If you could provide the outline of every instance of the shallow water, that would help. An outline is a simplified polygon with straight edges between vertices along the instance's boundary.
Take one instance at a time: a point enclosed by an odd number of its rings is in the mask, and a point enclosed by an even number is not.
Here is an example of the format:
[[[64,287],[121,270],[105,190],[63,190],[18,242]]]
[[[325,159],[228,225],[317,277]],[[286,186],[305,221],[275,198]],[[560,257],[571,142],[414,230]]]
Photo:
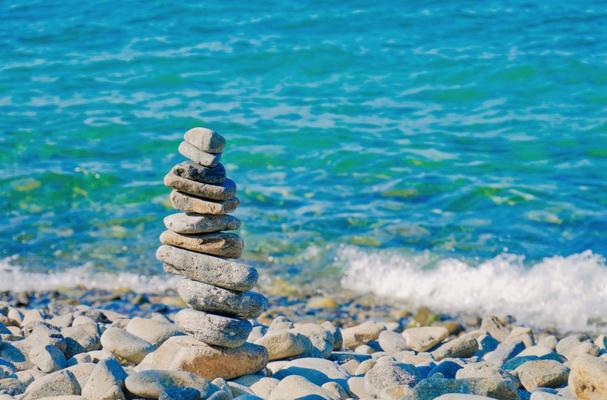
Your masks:
[[[162,270],[153,255],[168,207],[168,191],[161,183],[164,172],[181,159],[176,150],[181,134],[194,125],[210,126],[229,139],[223,163],[239,185],[242,204],[236,215],[243,219],[247,259],[287,275],[319,280],[346,272],[349,285],[355,262],[368,258],[371,276],[376,265],[399,270],[403,283],[437,267],[418,260],[429,254],[433,260],[460,260],[479,286],[501,290],[494,276],[477,273],[478,266],[512,253],[526,260],[514,263],[532,271],[544,259],[578,254],[598,274],[604,274],[607,245],[607,184],[607,9],[599,2],[556,4],[549,2],[406,2],[351,2],[343,4],[277,2],[265,5],[210,1],[197,5],[165,3],[100,1],[94,5],[73,1],[60,3],[9,1],[0,3],[0,191],[0,249],[6,276],[18,277],[22,268],[35,272],[80,267],[100,273],[155,274]],[[356,281],[358,289],[380,291],[389,286],[391,294],[433,301],[399,283]],[[568,284],[583,288],[579,263],[565,261],[559,274],[568,275]],[[596,289],[579,294],[588,297],[576,312],[588,317],[600,293]],[[468,309],[499,300],[469,295]],[[522,278],[541,282],[555,277],[549,274]],[[507,302],[499,311],[516,312],[516,304]],[[546,311],[558,311],[546,296]],[[20,277],[2,282],[10,289]],[[414,273],[401,266],[414,261]]]

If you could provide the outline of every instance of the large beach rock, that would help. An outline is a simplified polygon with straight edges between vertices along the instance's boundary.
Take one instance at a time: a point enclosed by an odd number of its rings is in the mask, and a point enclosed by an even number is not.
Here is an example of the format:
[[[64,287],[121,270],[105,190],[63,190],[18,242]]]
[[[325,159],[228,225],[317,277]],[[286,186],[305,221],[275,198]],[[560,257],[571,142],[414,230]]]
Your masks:
[[[531,392],[541,387],[546,387],[550,388],[559,387],[567,384],[569,373],[569,368],[554,360],[535,360],[522,363],[515,371],[521,383],[526,390]]]
[[[174,335],[179,331],[176,325],[163,321],[156,320],[148,318],[135,317],[129,321],[126,327],[126,331],[156,346],[160,344],[170,337]]]
[[[180,143],[178,149],[179,153],[185,157],[201,165],[209,167],[213,167],[217,165],[221,158],[221,153],[214,154],[203,151],[197,148],[191,144],[184,141]]]
[[[202,127],[196,127],[187,131],[184,135],[184,140],[198,149],[213,154],[221,153],[225,146],[225,138],[216,132],[210,129]]]
[[[238,347],[245,343],[248,336],[252,328],[251,322],[243,320],[217,315],[207,313],[190,309],[183,309],[176,314],[174,318],[177,325],[185,331],[193,335],[196,339],[204,342],[208,344],[232,348]]]
[[[163,219],[164,224],[166,228],[172,231],[183,234],[192,234],[207,233],[231,230],[236,230],[240,228],[241,223],[239,219],[231,215],[226,214],[220,215],[204,215],[181,213],[176,213],[168,216]]]
[[[223,183],[226,179],[226,172],[224,166],[220,163],[214,167],[210,168],[191,161],[185,161],[175,165],[171,170],[170,173],[183,178],[203,183],[214,184],[218,184]]]
[[[381,332],[378,338],[378,343],[382,350],[388,353],[396,353],[404,350],[408,350],[409,346],[406,341],[404,337],[400,334],[396,332],[386,330]]]
[[[255,341],[255,343],[266,348],[269,356],[269,360],[277,360],[297,356],[303,354],[308,348],[310,346],[309,341],[305,336],[287,331],[270,331],[267,334]]]
[[[156,255],[157,259],[163,262],[165,271],[171,273],[181,275],[195,281],[203,282],[212,285],[232,290],[241,291],[245,291],[253,287],[257,282],[258,278],[258,274],[255,268],[241,263],[170,246],[163,245],[158,248]]]
[[[495,389],[491,394],[499,398],[510,399],[516,399],[518,396],[517,391],[519,386],[519,382],[517,378],[508,372],[502,370],[496,366],[485,362],[466,364],[465,366],[457,371],[455,377],[459,380],[469,379],[470,380],[477,380],[477,382],[481,382],[484,380],[487,386],[495,387]]]
[[[379,335],[386,327],[382,324],[377,323],[370,321],[368,321],[361,324],[347,328],[342,329],[343,347],[347,349],[352,349],[369,342],[369,341],[378,339]]]
[[[181,279],[177,285],[177,291],[184,301],[195,310],[201,311],[235,316],[241,318],[255,318],[261,314],[267,307],[267,301],[265,297],[258,293],[249,291],[240,293],[235,292],[211,285],[186,279]]]
[[[274,368],[273,376],[278,379],[282,379],[288,376],[295,375],[303,376],[307,379],[315,384],[320,386],[328,382],[335,382],[345,387],[349,375],[345,369],[333,362],[328,360],[317,358],[302,358],[290,361],[281,362],[278,368]]]
[[[125,398],[122,388],[127,375],[119,363],[115,359],[101,360],[95,367],[86,383],[82,388],[82,396],[89,400],[124,400]]]
[[[149,353],[154,349],[154,346],[150,343],[120,328],[112,327],[108,327],[101,337],[101,342],[103,349],[112,353],[119,359],[129,362],[138,363]]]
[[[168,230],[159,235],[161,243],[201,253],[230,258],[239,258],[244,248],[244,243],[238,234],[227,232],[220,232],[200,234],[194,234],[184,235]]]
[[[137,369],[141,371],[151,369],[181,370],[195,373],[208,379],[214,379],[218,377],[230,379],[245,375],[254,373],[264,368],[268,361],[268,355],[265,348],[254,344],[246,343],[240,348],[225,348],[208,345],[189,336],[174,336],[162,344],[157,350],[150,354],[138,365]]]
[[[178,176],[171,171],[164,178],[164,185],[181,192],[190,194],[202,198],[221,201],[229,199],[234,197],[236,192],[236,185],[234,181],[230,179],[226,179],[224,182],[217,184],[213,184],[203,183]]]
[[[578,400],[592,400],[607,399],[607,361],[597,358],[589,356],[579,356],[573,363],[569,376],[568,381],[571,392],[574,393]]]
[[[155,370],[151,369],[129,375],[125,381],[125,385],[128,391],[137,396],[148,398],[157,399],[161,393],[170,388],[185,388],[190,387],[198,390],[203,398],[207,398],[212,392],[216,390],[209,380],[191,372],[181,371]]]
[[[495,316],[484,317],[481,324],[481,329],[486,331],[493,337],[501,342],[507,339],[511,332],[510,328],[504,323],[502,321],[499,317]]]
[[[428,327],[408,328],[402,334],[408,346],[412,349],[418,352],[424,352],[434,347],[448,337],[449,333],[445,327]]]
[[[53,396],[79,395],[81,392],[81,388],[74,375],[70,372],[66,370],[62,370],[38,378],[28,386],[23,398],[23,400],[35,400]]]
[[[445,358],[465,358],[473,356],[479,348],[478,342],[474,336],[466,334],[442,344],[439,348],[433,351],[432,354],[435,360],[439,361]]]
[[[377,363],[369,370],[365,376],[365,391],[369,394],[375,397],[384,389],[397,385],[404,385],[412,387],[417,383],[420,378],[419,374],[415,367],[409,364],[401,364],[389,362],[385,362],[381,363]]]

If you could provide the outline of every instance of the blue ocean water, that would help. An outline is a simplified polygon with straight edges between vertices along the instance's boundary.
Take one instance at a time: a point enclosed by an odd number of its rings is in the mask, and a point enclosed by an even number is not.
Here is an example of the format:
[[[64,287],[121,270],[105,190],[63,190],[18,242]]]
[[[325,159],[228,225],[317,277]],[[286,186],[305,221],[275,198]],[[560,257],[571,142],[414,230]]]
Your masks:
[[[223,163],[237,184],[242,205],[235,214],[244,221],[245,257],[277,274],[318,279],[341,274],[351,261],[371,257],[366,267],[415,259],[421,267],[450,259],[464,261],[469,269],[515,254],[518,261],[507,265],[531,269],[546,258],[579,256],[603,272],[607,250],[607,8],[603,2],[452,1],[246,2],[211,1],[191,3],[128,1],[0,1],[0,254],[8,265],[31,271],[59,271],[85,264],[94,270],[155,274],[162,270],[154,255],[163,216],[171,212],[162,177],[181,158],[176,150],[182,134],[193,126],[210,126],[228,139]]]

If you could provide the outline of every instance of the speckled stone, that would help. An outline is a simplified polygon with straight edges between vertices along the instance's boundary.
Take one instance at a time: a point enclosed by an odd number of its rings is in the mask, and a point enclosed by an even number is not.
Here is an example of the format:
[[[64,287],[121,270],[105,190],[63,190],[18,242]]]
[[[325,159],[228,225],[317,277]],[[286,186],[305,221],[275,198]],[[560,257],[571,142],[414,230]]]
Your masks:
[[[212,184],[202,183],[175,175],[173,172],[169,172],[164,178],[164,183],[165,185],[181,192],[188,193],[203,198],[222,201],[229,199],[235,196],[236,192],[236,185],[233,180],[227,179],[222,183],[216,184]]]
[[[196,127],[187,131],[184,136],[184,140],[200,150],[210,153],[216,154],[222,152],[226,144],[225,138],[216,132],[210,129],[202,127]]]
[[[178,148],[179,153],[185,157],[203,166],[212,167],[216,166],[219,162],[221,158],[221,153],[215,154],[209,153],[201,150],[197,148],[189,143],[184,141],[185,142],[181,142]]]
[[[229,258],[239,258],[244,248],[244,243],[238,234],[227,232],[219,232],[204,234],[196,234],[184,235],[168,230],[160,234],[160,240],[163,244],[178,247],[196,252]]]
[[[170,200],[173,207],[179,210],[191,213],[217,215],[230,213],[236,210],[236,209],[240,203],[237,197],[223,201],[211,201],[174,190],[170,193]]]
[[[185,331],[191,334],[197,339],[208,344],[231,348],[235,348],[244,344],[252,328],[250,321],[211,314],[190,309],[183,309],[176,314],[174,318],[176,324]]]
[[[165,264],[165,271],[184,276],[193,280],[232,290],[241,291],[245,291],[251,288],[257,283],[258,275],[256,269],[248,265],[225,259],[202,254],[171,246],[163,245],[158,248],[156,254],[156,258]]]
[[[171,170],[170,173],[183,178],[203,183],[212,184],[222,184],[226,179],[226,171],[223,165],[220,163],[215,166],[210,168],[191,161],[185,161],[175,165]]]
[[[267,301],[265,297],[258,293],[249,291],[240,293],[213,286],[205,283],[193,281],[188,279],[181,279],[177,285],[177,290],[182,299],[195,310],[234,316],[242,318],[255,318],[267,308]]]
[[[176,213],[165,217],[163,221],[166,228],[172,231],[183,234],[192,234],[209,233],[223,231],[236,230],[240,228],[241,223],[239,219],[231,215],[224,214],[222,215],[207,215],[180,213]]]

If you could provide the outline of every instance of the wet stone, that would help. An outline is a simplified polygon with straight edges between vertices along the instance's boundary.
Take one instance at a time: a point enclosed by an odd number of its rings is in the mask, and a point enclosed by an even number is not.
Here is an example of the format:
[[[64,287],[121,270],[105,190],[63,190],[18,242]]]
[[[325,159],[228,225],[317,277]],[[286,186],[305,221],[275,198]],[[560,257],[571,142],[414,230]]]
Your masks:
[[[174,190],[170,193],[170,201],[174,208],[187,212],[201,214],[208,214],[217,215],[230,213],[236,210],[236,209],[240,203],[237,197],[223,201],[211,201]]]
[[[191,161],[186,161],[178,164],[173,167],[170,172],[175,175],[186,179],[209,184],[222,184],[226,179],[226,172],[224,166],[220,163],[211,168],[200,165]]]

